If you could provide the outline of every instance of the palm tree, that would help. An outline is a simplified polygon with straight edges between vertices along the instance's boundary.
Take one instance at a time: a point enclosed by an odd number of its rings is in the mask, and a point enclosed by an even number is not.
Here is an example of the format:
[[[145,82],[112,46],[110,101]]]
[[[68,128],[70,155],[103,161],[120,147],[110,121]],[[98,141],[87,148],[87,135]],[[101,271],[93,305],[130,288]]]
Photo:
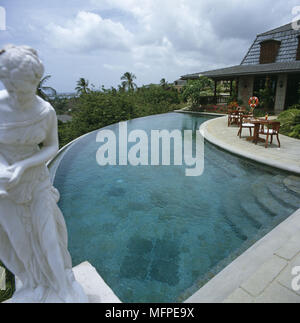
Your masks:
[[[77,87],[75,89],[77,92],[77,94],[86,94],[90,92],[90,88],[88,87],[89,85],[89,81],[84,79],[85,78],[80,78],[77,82]]]
[[[120,84],[122,85],[118,85],[118,91],[121,92],[125,92],[126,91],[127,83],[128,82],[124,81]]]
[[[36,94],[43,99],[47,101],[51,100],[50,99],[50,96],[56,96],[57,93],[55,89],[51,87],[45,86],[44,85],[51,77],[51,75],[46,75],[45,77],[41,79],[37,87],[37,89]]]
[[[127,88],[128,91],[133,91],[138,86],[134,83],[134,79],[136,79],[136,77],[133,73],[127,72],[121,77],[121,80],[123,80],[122,85],[122,86],[125,90]]]

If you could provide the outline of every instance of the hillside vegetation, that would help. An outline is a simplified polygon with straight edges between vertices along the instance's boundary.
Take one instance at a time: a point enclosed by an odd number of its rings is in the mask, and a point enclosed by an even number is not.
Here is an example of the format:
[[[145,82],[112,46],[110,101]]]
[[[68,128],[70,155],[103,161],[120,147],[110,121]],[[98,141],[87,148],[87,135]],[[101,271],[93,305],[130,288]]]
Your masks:
[[[82,135],[87,133],[118,122],[151,115],[165,113],[184,107],[185,103],[182,101],[181,96],[176,90],[171,87],[166,88],[161,86],[152,85],[147,87],[143,87],[135,90],[128,90],[104,89],[97,91],[92,91],[82,92],[79,97],[70,99],[56,99],[51,102],[58,114],[71,109],[72,121],[65,123],[59,122],[59,134],[60,146],[64,146],[69,142]]]

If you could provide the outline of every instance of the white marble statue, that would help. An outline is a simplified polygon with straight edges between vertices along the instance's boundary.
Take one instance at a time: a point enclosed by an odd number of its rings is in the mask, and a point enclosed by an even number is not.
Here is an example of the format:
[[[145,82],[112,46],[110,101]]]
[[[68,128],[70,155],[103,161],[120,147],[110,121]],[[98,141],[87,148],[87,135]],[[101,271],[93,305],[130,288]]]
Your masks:
[[[51,184],[48,170],[45,163],[55,156],[58,150],[57,122],[56,113],[49,103],[36,96],[36,88],[44,72],[44,68],[35,50],[25,46],[15,46],[9,45],[0,51],[0,79],[7,90],[0,91],[0,259],[19,279],[22,283],[21,288],[16,290],[11,302],[87,302],[87,298],[81,287],[75,280],[72,270],[72,263],[67,247],[67,231],[63,216],[57,205],[59,198],[59,193]]]

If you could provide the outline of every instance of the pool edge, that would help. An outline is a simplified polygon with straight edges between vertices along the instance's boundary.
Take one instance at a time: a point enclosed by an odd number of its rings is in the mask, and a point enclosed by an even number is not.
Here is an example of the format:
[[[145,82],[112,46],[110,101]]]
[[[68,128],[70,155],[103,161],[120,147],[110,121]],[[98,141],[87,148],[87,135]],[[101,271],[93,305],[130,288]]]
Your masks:
[[[258,270],[263,268],[272,257],[276,256],[276,252],[287,244],[295,235],[299,235],[300,227],[300,208],[284,221],[267,234],[248,249],[240,256],[233,261],[218,274],[184,302],[185,303],[221,303],[227,300],[231,295],[251,278]],[[266,288],[272,283],[266,279]],[[237,299],[236,302],[242,302],[242,299]],[[292,283],[293,276],[291,276],[291,281]],[[255,299],[255,295],[251,298]],[[299,253],[300,251],[300,244],[299,246]]]

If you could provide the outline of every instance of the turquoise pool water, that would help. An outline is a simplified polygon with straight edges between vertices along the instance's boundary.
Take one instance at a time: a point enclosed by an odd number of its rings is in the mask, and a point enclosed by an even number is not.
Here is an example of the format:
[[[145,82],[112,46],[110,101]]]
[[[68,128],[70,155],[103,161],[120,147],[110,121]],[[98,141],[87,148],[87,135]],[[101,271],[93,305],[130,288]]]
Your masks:
[[[174,302],[183,301],[198,289],[242,252],[286,218],[300,206],[300,196],[290,191],[284,186],[283,181],[287,174],[229,154],[205,142],[205,170],[201,177],[185,177],[185,166],[110,166],[100,167],[96,162],[96,153],[100,145],[96,140],[97,131],[75,142],[64,155],[58,166],[54,183],[61,193],[60,207],[64,213],[69,233],[69,248],[75,265],[87,260],[93,265],[119,298],[124,302]],[[142,129],[146,131],[165,129],[171,130],[176,129],[198,131],[200,125],[209,119],[185,114],[170,113],[135,120],[128,122],[128,131],[135,129]],[[118,132],[118,124],[107,128]]]

